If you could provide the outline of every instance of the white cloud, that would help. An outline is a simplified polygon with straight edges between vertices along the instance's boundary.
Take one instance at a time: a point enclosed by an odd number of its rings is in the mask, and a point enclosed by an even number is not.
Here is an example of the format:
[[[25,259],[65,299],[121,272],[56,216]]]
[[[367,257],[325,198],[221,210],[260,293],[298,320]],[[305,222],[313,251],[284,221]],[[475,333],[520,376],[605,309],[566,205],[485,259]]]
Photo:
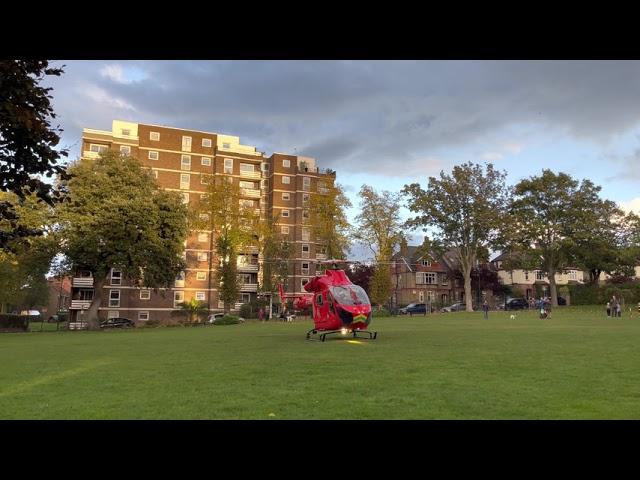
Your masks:
[[[123,84],[130,83],[124,76],[124,71],[121,65],[114,64],[110,64],[103,67],[100,71],[101,76],[106,77],[110,79],[115,82]]]
[[[132,105],[125,101],[111,96],[105,91],[98,87],[92,86],[88,86],[85,91],[86,96],[95,102],[103,104],[107,106],[114,107],[118,109],[136,111],[136,108]]]
[[[626,212],[635,211],[633,212],[640,215],[640,197],[638,197],[625,202],[619,202],[621,208]]]
[[[490,162],[492,161],[496,161],[501,160],[504,156],[503,154],[496,152],[486,152],[481,155],[482,159]]]

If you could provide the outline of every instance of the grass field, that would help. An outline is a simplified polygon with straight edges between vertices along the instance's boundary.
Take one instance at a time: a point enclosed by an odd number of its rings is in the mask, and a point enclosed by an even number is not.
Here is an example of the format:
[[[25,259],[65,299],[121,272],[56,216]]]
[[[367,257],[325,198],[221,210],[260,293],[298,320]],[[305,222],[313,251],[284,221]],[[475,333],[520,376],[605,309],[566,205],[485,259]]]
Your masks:
[[[640,419],[640,316],[607,319],[602,309],[571,307],[555,310],[552,320],[538,320],[535,312],[518,313],[513,321],[506,313],[490,312],[490,320],[483,320],[481,312],[373,319],[372,328],[380,333],[375,341],[334,338],[323,343],[304,340],[312,321],[251,323],[239,325],[98,332],[44,332],[0,334],[0,418],[7,419]]]

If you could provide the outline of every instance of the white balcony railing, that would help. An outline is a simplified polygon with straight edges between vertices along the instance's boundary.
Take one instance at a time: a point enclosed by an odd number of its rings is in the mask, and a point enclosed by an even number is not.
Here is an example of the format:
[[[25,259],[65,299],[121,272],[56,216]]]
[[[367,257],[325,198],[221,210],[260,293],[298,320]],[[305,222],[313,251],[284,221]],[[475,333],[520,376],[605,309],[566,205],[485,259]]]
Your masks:
[[[258,283],[244,283],[240,285],[240,291],[243,292],[257,292]]]
[[[252,189],[248,189],[242,188],[239,193],[243,196],[253,198],[260,198],[261,195],[260,190]]]
[[[240,170],[240,176],[245,178],[260,179],[261,177],[261,172],[259,171],[244,171]]]
[[[326,254],[318,253],[316,255],[316,259],[319,260],[325,260],[327,259],[327,255]]]
[[[72,286],[75,287],[93,287],[94,283],[94,278],[92,277],[74,277],[72,280]]]
[[[83,155],[81,155],[85,158],[94,159],[99,157],[99,152],[89,151],[83,151]]]
[[[259,268],[258,264],[239,263],[237,266],[238,271],[243,272],[256,272],[260,269]]]
[[[89,308],[92,302],[91,300],[72,300],[71,302],[70,309],[73,310],[84,310]]]

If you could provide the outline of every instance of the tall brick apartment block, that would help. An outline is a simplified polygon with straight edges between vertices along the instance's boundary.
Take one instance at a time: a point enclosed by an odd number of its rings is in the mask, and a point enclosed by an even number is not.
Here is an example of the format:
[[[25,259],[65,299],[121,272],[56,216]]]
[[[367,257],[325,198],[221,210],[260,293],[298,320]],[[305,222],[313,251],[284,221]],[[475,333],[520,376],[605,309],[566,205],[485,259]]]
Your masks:
[[[269,157],[252,146],[241,145],[239,137],[199,131],[121,121],[115,120],[111,131],[83,129],[81,159],[94,159],[104,150],[111,149],[138,158],[144,166],[150,168],[159,185],[164,189],[181,193],[186,204],[195,204],[206,191],[206,183],[210,175],[231,177],[233,182],[238,182],[242,195],[242,201],[260,211],[261,220],[277,218],[276,227],[282,238],[295,246],[287,283],[288,293],[302,293],[304,284],[315,274],[314,260],[327,259],[324,247],[314,241],[309,225],[309,199],[335,180],[335,172],[319,170],[313,158],[275,153]],[[194,298],[205,302],[212,311],[222,310],[223,304],[218,299],[214,245],[215,231],[192,231],[185,244],[186,271],[176,279],[174,287],[156,292],[129,284],[116,267],[111,270],[104,287],[103,303],[99,308],[99,318],[122,317],[141,322],[167,319],[178,303]],[[261,278],[261,265],[264,260],[256,247],[247,247],[238,257],[238,274],[242,289],[235,308],[255,298]],[[90,272],[78,270],[72,282],[72,319],[79,319],[82,308],[87,308],[93,297],[93,279]]]

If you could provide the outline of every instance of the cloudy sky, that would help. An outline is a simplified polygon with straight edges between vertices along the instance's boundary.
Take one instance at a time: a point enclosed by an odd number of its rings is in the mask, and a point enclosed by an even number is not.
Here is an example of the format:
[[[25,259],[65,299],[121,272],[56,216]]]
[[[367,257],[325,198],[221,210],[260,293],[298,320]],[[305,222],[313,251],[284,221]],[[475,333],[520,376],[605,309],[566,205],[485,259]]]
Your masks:
[[[349,215],[357,215],[358,191],[365,182],[375,188],[397,191],[410,182],[426,183],[427,178],[460,163],[487,161],[508,172],[509,183],[540,173],[543,168],[566,172],[579,179],[589,178],[602,187],[602,195],[640,214],[640,62],[632,61],[59,61],[66,66],[63,76],[47,81],[53,88],[54,106],[63,134],[63,145],[71,148],[70,158],[77,158],[82,128],[110,129],[113,119],[159,124],[240,136],[242,143],[255,146],[261,151],[294,153],[315,157],[320,168],[334,168],[354,205]]]

